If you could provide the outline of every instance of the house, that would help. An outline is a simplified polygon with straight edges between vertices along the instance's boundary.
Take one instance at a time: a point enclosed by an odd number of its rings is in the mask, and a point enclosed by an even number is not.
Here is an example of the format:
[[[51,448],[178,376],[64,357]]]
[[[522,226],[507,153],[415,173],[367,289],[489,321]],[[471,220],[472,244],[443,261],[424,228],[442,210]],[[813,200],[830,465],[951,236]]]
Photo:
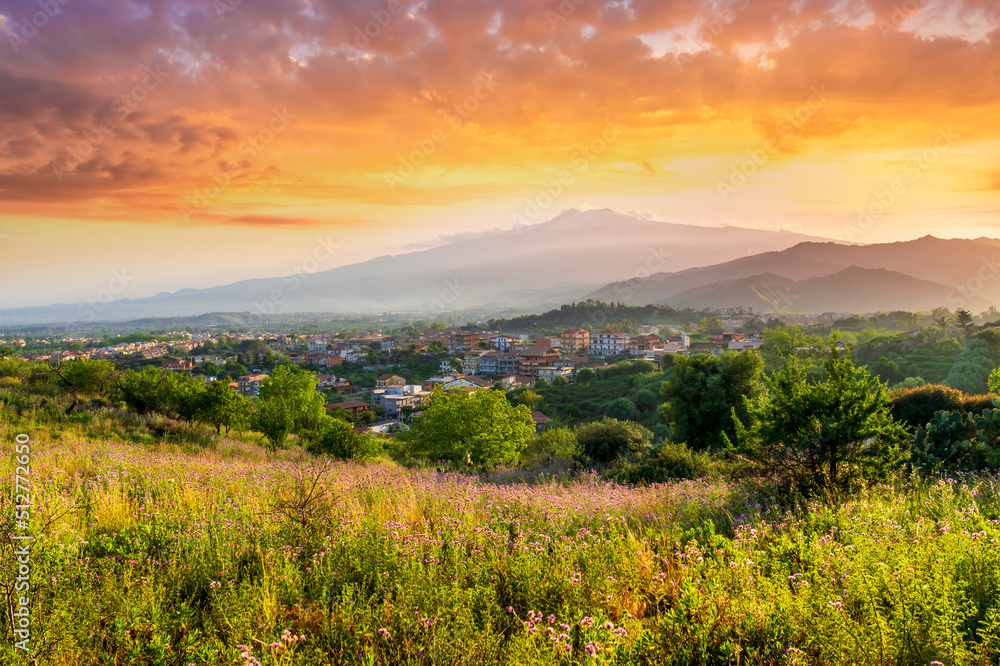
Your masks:
[[[551,420],[551,419],[539,411],[531,410],[531,419],[534,426],[535,426],[536,432],[540,432],[542,428],[545,424]]]
[[[641,357],[651,356],[657,351],[662,350],[663,344],[660,338],[654,335],[639,335],[637,336],[632,336],[629,341],[628,349],[631,356],[643,356]]]
[[[506,351],[510,350],[512,346],[521,341],[517,338],[509,335],[500,335],[496,336],[489,342],[494,349]]]
[[[327,409],[337,407],[345,410],[352,414],[356,414],[370,409],[371,405],[365,401],[359,400],[350,400],[338,403],[332,403],[325,405]]]
[[[501,352],[494,350],[485,353],[478,358],[477,369],[479,375],[491,376],[499,374],[498,369],[498,357]]]
[[[189,373],[194,369],[195,365],[191,361],[168,358],[164,360],[164,368],[171,371]]]
[[[452,381],[441,385],[444,390],[461,389],[473,389],[471,390],[487,389],[491,387],[491,383],[487,381],[474,376],[459,376]]]
[[[533,377],[538,377],[539,368],[551,365],[560,356],[550,347],[543,345],[536,345],[523,350],[518,355],[518,374]]]
[[[763,345],[763,341],[756,339],[745,339],[743,340],[730,340],[727,346],[727,349],[733,351],[742,351],[750,349],[758,349]]]
[[[371,395],[372,405],[377,405],[383,407],[389,416],[398,416],[405,407],[415,411],[423,406],[428,399],[433,395],[433,391],[427,390],[422,385],[407,385],[403,386],[395,386],[384,389],[375,389]]]
[[[630,336],[626,333],[619,331],[608,329],[599,332],[591,336],[589,348],[589,354],[603,357],[610,356],[619,356],[628,354],[628,347]]]
[[[253,397],[259,394],[260,385],[268,375],[262,373],[256,374],[246,375],[239,377],[237,381],[238,387],[237,389],[240,394]]]
[[[384,374],[376,378],[376,388],[385,388],[389,386],[405,385],[405,378],[399,375],[389,373],[391,374]]]
[[[529,386],[534,385],[535,377],[511,374],[500,377],[499,380],[508,390],[521,386]]]
[[[334,388],[339,383],[343,381],[335,375],[329,374],[316,374],[317,388]]]
[[[568,329],[563,331],[560,336],[561,348],[565,351],[575,353],[582,353],[588,350],[590,342],[590,334],[588,330],[578,329]]]
[[[571,365],[555,365],[539,367],[537,375],[539,379],[545,379],[549,381],[561,376],[570,379],[573,375],[573,366]]]
[[[449,341],[449,349],[454,353],[466,353],[479,348],[479,343],[486,340],[482,333],[468,333],[459,331],[452,334]]]

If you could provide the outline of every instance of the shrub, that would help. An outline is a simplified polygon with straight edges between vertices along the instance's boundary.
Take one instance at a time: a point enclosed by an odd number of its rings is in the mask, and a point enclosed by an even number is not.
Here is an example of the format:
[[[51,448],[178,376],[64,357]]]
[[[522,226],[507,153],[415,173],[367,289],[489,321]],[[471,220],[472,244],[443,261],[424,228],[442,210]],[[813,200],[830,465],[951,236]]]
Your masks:
[[[521,462],[530,463],[543,459],[551,458],[557,460],[570,461],[581,452],[579,444],[575,435],[571,429],[563,427],[564,428],[547,428],[530,439],[521,454]]]
[[[654,433],[637,423],[605,417],[600,421],[584,424],[576,428],[575,435],[585,455],[598,463],[608,463],[624,455],[637,453],[646,448],[652,439]]]
[[[925,425],[933,418],[935,413],[942,410],[946,411],[959,410],[963,409],[963,398],[961,392],[956,389],[940,384],[933,384],[911,389],[897,389],[890,392],[889,397],[892,404],[891,408],[893,417],[912,427],[920,427]]]
[[[317,455],[326,455],[342,460],[364,460],[376,458],[382,453],[381,443],[377,438],[358,434],[350,423],[330,417],[325,417],[322,421],[316,437],[312,439],[307,446],[307,450]]]
[[[979,414],[986,410],[992,409],[996,406],[993,401],[997,396],[991,393],[986,394],[968,395],[962,395],[962,411],[973,414]]]
[[[692,480],[720,475],[719,462],[708,454],[694,452],[684,443],[665,443],[664,445],[654,449],[637,464],[624,467],[614,475],[615,480],[625,483],[659,483],[674,479],[685,479]]]
[[[635,403],[630,398],[622,396],[609,403],[605,411],[605,415],[611,418],[623,421],[636,421],[640,418],[640,413]]]

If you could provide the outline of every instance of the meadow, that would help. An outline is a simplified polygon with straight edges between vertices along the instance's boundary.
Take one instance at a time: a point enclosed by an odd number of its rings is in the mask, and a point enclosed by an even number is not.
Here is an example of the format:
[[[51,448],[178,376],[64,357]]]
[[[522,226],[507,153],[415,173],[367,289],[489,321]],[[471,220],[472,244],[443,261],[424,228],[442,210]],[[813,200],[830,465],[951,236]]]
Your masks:
[[[220,438],[207,448],[41,432],[32,435],[32,639],[30,655],[14,650],[8,609],[4,611],[0,663],[17,665],[160,664],[997,664],[1000,653],[1000,484],[989,474],[927,480],[901,478],[836,503],[817,500],[783,508],[771,499],[766,483],[711,480],[624,487],[586,471],[509,469],[481,475],[403,467],[387,461],[364,465],[314,458],[297,449],[272,452],[240,439]],[[15,462],[8,446],[0,466],[5,496],[10,498]],[[3,583],[10,584],[15,567],[9,539],[3,541]],[[21,431],[6,423],[0,435],[8,443]]]

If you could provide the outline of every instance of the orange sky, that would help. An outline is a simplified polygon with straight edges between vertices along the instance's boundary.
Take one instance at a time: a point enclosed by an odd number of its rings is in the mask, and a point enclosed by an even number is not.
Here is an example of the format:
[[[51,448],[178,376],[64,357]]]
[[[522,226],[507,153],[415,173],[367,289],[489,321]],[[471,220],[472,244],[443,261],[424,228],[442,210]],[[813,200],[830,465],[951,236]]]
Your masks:
[[[1000,4],[992,0],[737,0],[733,3],[692,0],[427,0],[120,2],[0,0],[0,308],[80,300],[106,287],[117,269],[129,275],[122,298],[286,273],[321,246],[338,246],[317,270],[428,246],[453,234],[541,221],[575,205],[640,211],[666,221],[787,228],[835,239],[874,242],[918,237],[1000,235]]]

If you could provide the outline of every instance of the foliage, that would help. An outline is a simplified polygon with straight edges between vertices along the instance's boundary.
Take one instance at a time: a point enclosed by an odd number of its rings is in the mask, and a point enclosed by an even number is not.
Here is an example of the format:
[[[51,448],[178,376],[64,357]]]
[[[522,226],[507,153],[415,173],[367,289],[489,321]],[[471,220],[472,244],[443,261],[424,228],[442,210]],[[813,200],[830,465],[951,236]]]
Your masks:
[[[522,451],[520,459],[522,463],[529,464],[543,459],[548,460],[571,461],[582,452],[575,434],[570,428],[561,427],[559,428],[546,428],[532,437]]]
[[[995,366],[995,362],[988,356],[988,346],[985,341],[972,339],[959,355],[955,363],[949,371],[944,383],[966,393],[986,393],[988,386],[988,380],[991,372]]]
[[[653,449],[637,463],[624,466],[614,475],[615,480],[625,483],[660,483],[676,479],[687,479],[692,480],[720,476],[721,464],[709,454],[694,452],[683,443],[667,442]]]
[[[52,371],[53,379],[62,385],[72,397],[73,401],[67,409],[67,413],[71,413],[80,403],[85,396],[105,396],[113,389],[116,372],[114,365],[110,361],[102,360],[79,359],[63,363]]]
[[[494,391],[438,391],[431,398],[422,415],[415,418],[410,429],[400,433],[399,438],[409,453],[431,459],[479,465],[489,465],[515,462],[534,432],[529,408],[524,405],[512,406],[504,394]]]
[[[621,457],[642,452],[650,443],[654,433],[636,423],[606,417],[600,421],[585,424],[575,428],[575,436],[584,454],[598,463],[609,463]]]
[[[981,414],[955,411],[940,411],[923,427],[917,429],[912,440],[910,464],[916,469],[926,474],[943,471],[971,471],[1000,466],[1000,409],[984,409]]]
[[[252,421],[252,427],[261,433],[268,442],[271,450],[275,450],[283,446],[288,435],[292,430],[294,425],[291,413],[285,405],[275,400],[268,400],[259,402],[257,409],[253,412]]]
[[[747,407],[752,410],[752,425],[748,428],[739,425],[739,451],[768,470],[777,472],[805,493],[827,491],[837,494],[864,484],[886,480],[902,461],[901,445],[906,439],[906,426],[892,418],[890,401],[884,387],[863,368],[856,368],[848,358],[840,356],[835,347],[831,347],[825,366],[827,378],[818,384],[809,384],[803,369],[793,362],[768,379],[768,394],[755,404],[747,399]]]
[[[735,438],[737,423],[747,425],[748,411],[746,400],[755,401],[763,390],[762,370],[763,360],[759,353],[752,352],[725,352],[719,355],[701,355],[679,360],[666,383],[661,386],[661,396],[665,399],[664,418],[671,425],[673,441],[684,441],[696,451],[720,451]]]
[[[610,402],[604,412],[607,417],[623,421],[638,421],[640,418],[640,413],[635,403],[628,397],[623,396]]]
[[[963,405],[962,395],[960,391],[944,385],[937,384],[923,386],[911,389],[899,389],[888,392],[893,417],[911,427],[919,427],[924,425],[939,411],[961,410]]]
[[[249,401],[230,387],[226,381],[216,380],[208,385],[196,407],[196,413],[199,420],[214,426],[219,434],[224,427],[227,433],[233,428],[240,429],[248,425],[251,409]]]
[[[383,452],[378,438],[374,436],[368,436],[357,433],[351,423],[342,420],[324,416],[321,420],[316,435],[311,440],[307,448],[311,453],[329,456],[337,459],[362,461],[375,459]]]
[[[261,382],[258,395],[260,408],[269,407],[268,421],[275,424],[287,420],[291,432],[302,433],[314,431],[318,428],[320,420],[325,414],[323,396],[315,390],[316,386],[315,374],[294,367],[281,365],[275,368],[273,372]]]

